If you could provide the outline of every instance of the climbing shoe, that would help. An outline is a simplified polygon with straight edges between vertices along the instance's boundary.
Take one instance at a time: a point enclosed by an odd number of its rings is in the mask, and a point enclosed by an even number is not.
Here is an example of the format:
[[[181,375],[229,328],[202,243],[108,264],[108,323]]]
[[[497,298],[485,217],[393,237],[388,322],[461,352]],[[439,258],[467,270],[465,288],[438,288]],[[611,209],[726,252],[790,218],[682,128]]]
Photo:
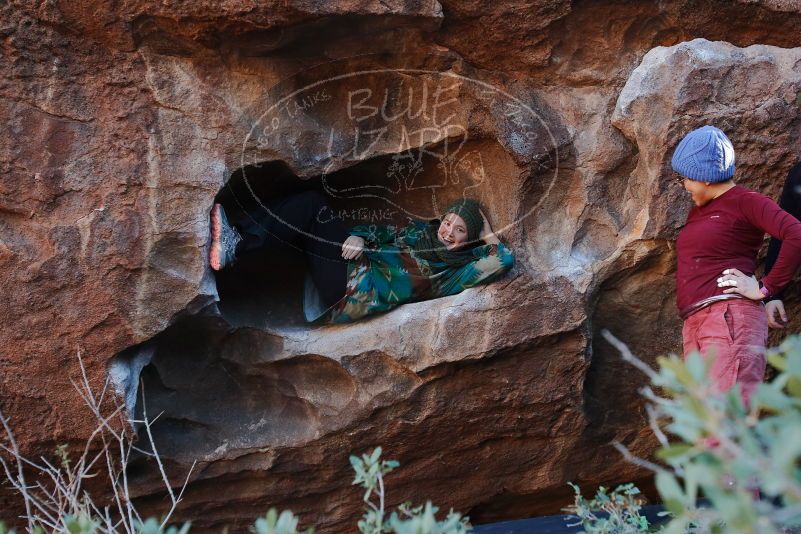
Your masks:
[[[209,251],[209,264],[213,270],[220,270],[232,264],[235,260],[236,250],[237,246],[242,239],[238,231],[232,226],[228,222],[224,209],[221,204],[215,203],[210,214],[210,219],[211,235],[212,239]]]

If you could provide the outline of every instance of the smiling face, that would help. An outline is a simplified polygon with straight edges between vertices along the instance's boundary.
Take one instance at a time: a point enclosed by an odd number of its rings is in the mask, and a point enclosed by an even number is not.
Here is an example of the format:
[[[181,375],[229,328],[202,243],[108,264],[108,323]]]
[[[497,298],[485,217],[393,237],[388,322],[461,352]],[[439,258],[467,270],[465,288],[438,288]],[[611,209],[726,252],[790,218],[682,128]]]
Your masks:
[[[443,217],[437,233],[438,240],[445,246],[447,250],[455,250],[462,247],[468,240],[468,235],[466,223],[460,216],[454,213],[448,213]]]

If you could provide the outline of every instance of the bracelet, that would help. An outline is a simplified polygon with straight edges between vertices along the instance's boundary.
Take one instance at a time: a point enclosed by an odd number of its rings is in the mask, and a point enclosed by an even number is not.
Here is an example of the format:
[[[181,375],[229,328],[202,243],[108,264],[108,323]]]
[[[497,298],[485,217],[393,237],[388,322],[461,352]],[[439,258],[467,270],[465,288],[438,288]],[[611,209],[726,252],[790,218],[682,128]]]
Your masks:
[[[769,295],[769,291],[765,286],[760,283],[761,286],[760,289],[761,294],[762,292],[763,298],[767,298]]]

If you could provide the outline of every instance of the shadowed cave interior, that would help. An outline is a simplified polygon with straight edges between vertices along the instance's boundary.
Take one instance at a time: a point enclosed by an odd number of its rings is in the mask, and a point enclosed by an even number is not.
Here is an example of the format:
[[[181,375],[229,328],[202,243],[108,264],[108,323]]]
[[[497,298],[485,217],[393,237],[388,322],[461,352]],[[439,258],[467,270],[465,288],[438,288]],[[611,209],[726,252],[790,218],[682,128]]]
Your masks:
[[[452,178],[442,171],[435,148],[430,148],[413,159],[406,155],[396,154],[376,157],[333,173],[305,179],[298,178],[282,161],[267,162],[242,168],[235,172],[216,198],[224,207],[230,222],[234,225],[248,218],[256,219],[268,210],[264,207],[273,198],[309,190],[321,192],[332,208],[331,212],[319,214],[320,220],[334,216],[343,220],[344,226],[392,224],[405,227],[410,218],[434,219],[451,200],[472,194],[470,190],[481,185],[463,177]],[[310,327],[303,318],[302,300],[305,265],[304,253],[296,246],[288,245],[280,249],[256,250],[243,253],[232,266],[215,273],[221,313],[232,326],[251,326],[261,328]]]

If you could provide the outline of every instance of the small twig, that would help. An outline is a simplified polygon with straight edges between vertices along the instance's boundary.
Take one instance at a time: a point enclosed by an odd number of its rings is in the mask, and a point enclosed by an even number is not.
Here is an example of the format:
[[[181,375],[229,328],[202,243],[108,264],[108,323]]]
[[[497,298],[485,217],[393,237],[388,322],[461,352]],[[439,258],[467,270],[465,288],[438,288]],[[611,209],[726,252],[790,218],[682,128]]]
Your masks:
[[[47,499],[40,499],[39,509],[44,512],[45,507],[50,514],[50,515],[54,520],[59,516],[64,507],[63,500],[57,491],[49,491],[42,483],[37,481],[36,486],[35,486]]]
[[[648,400],[655,404],[670,406],[674,406],[678,404],[677,400],[670,399],[657,395],[650,386],[644,386],[638,390],[641,395]]]
[[[623,455],[625,460],[655,473],[665,471],[664,468],[654,463],[636,456],[631,453],[624,445],[616,441],[611,444]]]
[[[169,511],[162,521],[161,528],[165,527],[170,517],[174,511],[178,503],[169,480],[167,476],[163,465],[157,451],[155,441],[152,435],[150,422],[148,421],[145,397],[144,396],[144,389],[142,386],[142,404],[144,425],[148,438],[149,442],[154,454],[154,458],[156,462],[163,481],[170,497],[172,505]]]
[[[21,460],[21,456],[18,445],[6,418],[0,410],[0,421],[6,433],[7,438],[11,446],[12,451],[17,464],[17,473],[20,493],[22,494],[25,506],[29,532],[33,532],[34,526],[32,518],[31,497],[27,491],[27,485],[25,480],[23,464]]]
[[[15,459],[18,461],[20,461],[36,469],[41,470],[46,469],[37,464],[24,456],[19,456],[21,457]],[[9,454],[14,455],[14,450],[5,445],[0,443],[0,449],[4,451]]]
[[[99,461],[104,455],[103,451],[99,451],[95,456],[89,463],[82,467],[81,472],[85,473],[89,471],[94,467],[95,463]],[[83,479],[88,478],[92,478],[96,476],[96,473],[91,475],[82,475],[81,478]]]
[[[384,491],[383,476],[379,468],[377,480],[378,479],[379,490],[380,516],[383,523],[384,510],[385,508],[385,501],[384,503],[385,498]]]
[[[197,461],[193,461],[193,463],[188,472],[177,498],[178,501],[181,501],[184,491],[188,485],[190,477],[195,467],[196,467]]]
[[[59,508],[54,511],[57,518],[62,514],[64,509],[74,504],[74,499],[70,497],[75,493],[75,489],[69,481],[64,480],[61,470],[56,468],[45,459],[41,458],[46,467],[39,470],[46,475],[52,480],[54,489],[52,493],[47,490],[41,482],[36,483],[42,493],[43,493],[53,502],[59,503]],[[63,504],[66,499],[67,504]]]
[[[658,415],[655,409],[650,405],[646,405],[646,412],[648,416],[649,425],[652,431],[662,446],[667,446],[669,443],[669,441],[664,433],[659,426],[658,421]]]
[[[369,500],[365,500],[364,502],[375,512],[377,513],[379,512],[379,508]]]
[[[101,439],[103,439],[107,472],[109,477],[110,482],[113,489],[115,503],[120,517],[120,521],[128,534],[131,534],[132,530],[129,528],[129,524],[125,521],[126,517],[125,510],[122,504],[119,493],[118,475],[115,472],[112,457],[109,451],[112,446],[106,442],[105,436]],[[123,458],[123,464],[124,466],[127,459]]]
[[[602,329],[601,335],[620,352],[621,356],[626,362],[630,363],[639,369],[650,378],[652,382],[659,376],[650,366],[633,354],[627,346],[606,329]]]
[[[65,516],[86,513],[98,521],[98,531],[109,534],[121,532],[133,534],[142,520],[131,499],[126,466],[133,451],[155,460],[172,504],[161,524],[163,529],[181,501],[197,464],[193,462],[177,495],[167,476],[165,467],[157,451],[151,426],[163,413],[152,420],[148,420],[144,396],[142,402],[145,428],[151,451],[147,451],[134,445],[126,430],[118,431],[112,424],[113,419],[122,417],[124,406],[118,404],[108,415],[104,414],[103,406],[110,380],[105,381],[99,397],[93,392],[82,356],[79,350],[80,379],[72,382],[74,388],[92,415],[96,418],[97,426],[86,439],[79,458],[68,460],[62,455],[61,463],[49,461],[43,457],[37,462],[22,456],[7,419],[0,413],[0,422],[7,435],[7,444],[0,442],[0,471],[24,500],[29,532],[40,526],[57,533],[66,533]],[[83,481],[99,474],[93,471],[104,462],[114,495],[112,506],[99,506],[83,488]],[[33,469],[39,480],[29,487],[25,479],[24,469]],[[16,475],[14,471],[12,462],[16,462]]]
[[[127,475],[127,470],[123,468],[121,472],[123,480],[123,487],[122,485],[123,496],[126,502],[127,511],[129,519],[129,523],[132,528],[135,524],[135,519],[141,522],[141,518],[134,508],[131,504]],[[131,446],[130,444],[127,450],[124,450],[124,443],[120,442],[121,455],[124,455],[126,464],[130,454]],[[137,518],[133,518],[135,514]]]
[[[51,528],[53,532],[58,531],[58,522],[51,520],[47,518],[44,518],[38,515],[32,517],[33,522],[46,526]]]
[[[8,465],[4,459],[0,455],[0,464],[3,468],[7,478],[15,489],[20,493],[27,490],[29,488],[21,488],[18,481],[12,476]],[[32,506],[39,510],[48,517],[52,519],[53,510],[49,510],[46,508],[44,503],[39,503],[31,494],[31,502]],[[39,522],[42,523],[38,516],[33,516],[33,523]]]

